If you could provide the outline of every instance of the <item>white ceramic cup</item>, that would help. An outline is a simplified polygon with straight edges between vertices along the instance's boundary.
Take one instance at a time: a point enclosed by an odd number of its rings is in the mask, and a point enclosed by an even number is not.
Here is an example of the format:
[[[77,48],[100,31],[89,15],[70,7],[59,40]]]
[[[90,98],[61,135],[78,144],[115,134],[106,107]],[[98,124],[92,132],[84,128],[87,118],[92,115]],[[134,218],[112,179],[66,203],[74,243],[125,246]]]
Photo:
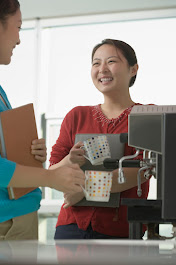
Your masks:
[[[80,147],[85,150],[85,154],[84,157],[90,161],[92,165],[101,165],[106,158],[111,158],[111,155],[109,143],[106,135],[97,135],[99,136],[94,136],[84,141],[83,140],[84,146]]]
[[[110,193],[112,184],[112,172],[104,171],[100,171],[86,170],[85,173],[86,178],[85,183],[85,190],[82,186],[85,196],[86,200],[91,201],[97,201],[108,202],[110,197]]]

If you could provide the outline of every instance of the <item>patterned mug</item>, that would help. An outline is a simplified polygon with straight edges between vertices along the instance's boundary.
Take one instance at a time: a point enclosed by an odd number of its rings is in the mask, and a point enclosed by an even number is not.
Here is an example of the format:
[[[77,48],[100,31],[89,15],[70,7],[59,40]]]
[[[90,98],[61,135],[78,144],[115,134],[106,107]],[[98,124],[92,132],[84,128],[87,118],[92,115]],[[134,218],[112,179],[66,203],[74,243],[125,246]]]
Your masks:
[[[80,147],[85,150],[85,154],[84,157],[90,161],[92,165],[101,165],[106,158],[111,158],[111,155],[109,143],[106,135],[97,135],[99,136],[94,136],[84,141],[83,140],[84,146]]]
[[[85,183],[85,189],[82,187],[83,190],[87,201],[101,201],[108,202],[110,197],[110,193],[112,184],[112,172],[104,171],[100,171],[86,170],[85,173],[86,178]]]

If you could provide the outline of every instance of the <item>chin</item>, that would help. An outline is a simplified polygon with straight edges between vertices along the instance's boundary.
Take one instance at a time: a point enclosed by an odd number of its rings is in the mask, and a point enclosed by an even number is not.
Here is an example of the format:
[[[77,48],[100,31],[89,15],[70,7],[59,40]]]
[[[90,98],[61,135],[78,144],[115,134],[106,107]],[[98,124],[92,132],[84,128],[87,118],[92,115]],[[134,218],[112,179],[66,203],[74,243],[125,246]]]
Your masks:
[[[10,64],[11,60],[11,58],[7,60],[2,64],[6,65]]]
[[[103,93],[108,93],[114,91],[114,89],[109,87],[101,87],[100,86],[99,91]]]

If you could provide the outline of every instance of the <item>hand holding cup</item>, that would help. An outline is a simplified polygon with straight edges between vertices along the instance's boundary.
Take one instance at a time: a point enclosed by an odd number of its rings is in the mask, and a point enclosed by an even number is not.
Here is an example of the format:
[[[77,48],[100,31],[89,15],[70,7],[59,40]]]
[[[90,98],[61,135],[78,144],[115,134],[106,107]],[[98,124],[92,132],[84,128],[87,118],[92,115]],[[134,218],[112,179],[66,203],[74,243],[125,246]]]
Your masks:
[[[79,166],[82,166],[85,162],[86,160],[84,156],[85,151],[82,149],[83,143],[84,142],[79,142],[75,144],[71,149],[69,155],[69,159],[72,164],[79,164]]]

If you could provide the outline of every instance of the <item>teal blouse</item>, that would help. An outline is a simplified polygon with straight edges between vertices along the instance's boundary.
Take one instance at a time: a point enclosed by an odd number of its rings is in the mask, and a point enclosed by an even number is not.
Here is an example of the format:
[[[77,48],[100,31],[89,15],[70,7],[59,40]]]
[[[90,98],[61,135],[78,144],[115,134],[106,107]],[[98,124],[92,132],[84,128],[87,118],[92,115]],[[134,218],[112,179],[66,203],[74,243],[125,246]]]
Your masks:
[[[41,190],[38,188],[22,197],[16,200],[10,200],[8,196],[8,194],[7,187],[12,177],[16,167],[16,163],[12,161],[10,161],[0,156],[0,223],[18,216],[24,215],[34,211],[38,210],[40,206],[41,196]],[[4,100],[6,104],[6,106],[0,99],[0,112],[5,111],[12,108],[6,94],[0,85],[0,94]]]

